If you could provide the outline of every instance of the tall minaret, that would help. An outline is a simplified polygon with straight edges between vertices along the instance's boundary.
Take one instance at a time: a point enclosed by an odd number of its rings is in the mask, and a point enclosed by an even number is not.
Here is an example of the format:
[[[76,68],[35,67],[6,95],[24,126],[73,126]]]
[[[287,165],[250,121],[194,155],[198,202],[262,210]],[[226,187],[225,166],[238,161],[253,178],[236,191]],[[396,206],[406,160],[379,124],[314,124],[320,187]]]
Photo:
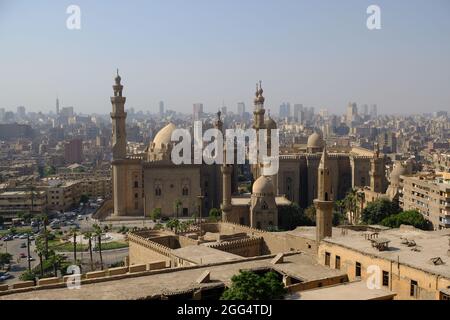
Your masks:
[[[125,125],[126,115],[124,108],[126,98],[122,96],[123,87],[121,84],[121,79],[117,69],[117,75],[115,79],[115,84],[113,85],[114,95],[111,99],[112,107],[111,117],[112,121],[112,155],[113,153],[112,169],[114,212],[114,216],[122,216],[127,214],[126,204],[127,188],[127,175],[126,158],[126,129]]]
[[[111,99],[112,107],[111,117],[112,121],[112,146],[113,160],[124,159],[126,158],[126,118],[127,114],[124,110],[124,106],[126,101],[126,98],[122,96],[123,87],[121,84],[121,78],[117,69],[117,75],[115,79],[115,84],[113,85],[114,95]]]
[[[379,193],[384,193],[384,185],[383,181],[384,173],[384,159],[380,157],[380,153],[379,146],[380,145],[376,144],[374,154],[370,161],[371,165],[370,174],[370,185],[371,191]]]
[[[221,166],[222,180],[222,201],[221,205],[222,215],[222,221],[225,222],[229,221],[230,215],[232,211],[231,199],[232,189],[232,178],[233,166],[226,163],[226,145],[224,141],[223,165]],[[223,123],[221,119],[221,113],[220,110],[217,114],[217,120],[215,123],[215,128],[222,132],[223,135],[224,133]]]
[[[265,99],[263,95],[262,83],[263,82],[259,81],[259,88],[257,83],[256,86],[256,90],[254,102],[254,106],[255,106],[253,114],[254,114],[253,127],[256,131],[257,144],[259,145],[259,130],[265,128],[265,112],[264,105]],[[260,177],[261,173],[261,168],[259,163],[252,166],[252,170],[253,178],[255,181]],[[259,154],[257,154],[258,160],[259,158]]]
[[[316,211],[316,238],[317,244],[326,237],[332,237],[332,212],[333,206],[332,195],[331,180],[328,155],[325,145],[324,147],[322,157],[319,165],[318,172],[318,192],[317,199],[314,200]]]

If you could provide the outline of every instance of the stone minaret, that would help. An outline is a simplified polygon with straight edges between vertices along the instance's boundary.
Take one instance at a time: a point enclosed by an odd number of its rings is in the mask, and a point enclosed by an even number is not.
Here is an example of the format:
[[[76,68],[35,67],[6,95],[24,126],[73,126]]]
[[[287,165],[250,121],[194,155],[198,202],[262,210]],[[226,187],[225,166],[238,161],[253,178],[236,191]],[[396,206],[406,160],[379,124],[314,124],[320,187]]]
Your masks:
[[[373,158],[370,161],[371,165],[370,174],[370,185],[371,191],[379,193],[383,193],[385,192],[384,187],[384,183],[383,178],[385,174],[384,173],[384,159],[379,156],[380,151],[379,150],[379,146],[377,143]]]
[[[123,87],[121,84],[121,78],[117,70],[117,75],[115,79],[115,84],[113,85],[114,95],[111,99],[112,107],[111,117],[112,121],[112,150],[113,156],[112,167],[113,189],[114,211],[113,215],[118,216],[126,215],[127,176],[125,159],[126,159],[126,129],[125,125],[126,115],[124,108],[126,98],[122,96]]]
[[[328,154],[325,146],[324,145],[323,153],[318,170],[318,190],[317,199],[314,200],[316,211],[316,238],[317,244],[326,237],[332,237],[332,213],[333,205],[332,196],[331,179],[329,165]]]
[[[124,106],[126,101],[126,98],[122,96],[123,87],[121,84],[121,79],[117,69],[117,75],[115,79],[115,85],[113,85],[114,95],[111,99],[112,107],[111,117],[112,121],[112,144],[113,160],[124,159],[126,158],[126,131],[125,122],[127,114],[124,110]]]
[[[256,131],[257,137],[257,145],[259,145],[259,129],[265,129],[265,112],[264,105],[265,99],[263,95],[263,91],[261,82],[260,80],[258,88],[258,83],[256,86],[256,90],[254,102],[254,106],[255,106],[253,114],[254,114],[253,127]],[[256,181],[261,175],[261,171],[260,164],[255,164],[257,165],[252,165],[252,169],[253,179]],[[259,160],[259,153],[257,156]]]
[[[231,176],[233,169],[231,165],[228,165],[224,163],[222,167],[222,183],[223,181],[222,190],[223,194],[221,207],[222,213],[222,221],[226,222],[229,221],[231,212],[232,211],[231,196]]]

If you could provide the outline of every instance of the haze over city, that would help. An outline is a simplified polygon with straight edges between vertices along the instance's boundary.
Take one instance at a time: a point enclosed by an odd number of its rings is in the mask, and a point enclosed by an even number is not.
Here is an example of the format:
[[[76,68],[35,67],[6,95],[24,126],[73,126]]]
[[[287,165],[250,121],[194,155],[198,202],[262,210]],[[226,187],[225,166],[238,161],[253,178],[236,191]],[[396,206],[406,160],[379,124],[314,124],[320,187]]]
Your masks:
[[[449,1],[375,1],[381,9],[381,30],[368,30],[366,9],[374,1],[323,1],[316,3],[305,1],[135,1],[131,2],[107,1],[18,1],[0,0],[1,77],[2,99],[0,107],[12,110],[23,104],[30,111],[54,111],[56,95],[64,106],[73,106],[78,113],[106,113],[110,111],[111,80],[117,67],[124,79],[127,107],[157,113],[159,100],[163,100],[168,108],[185,113],[191,112],[193,103],[202,102],[209,113],[215,111],[224,103],[233,111],[241,100],[251,107],[255,82],[263,79],[267,108],[276,111],[282,102],[299,103],[319,109],[326,108],[331,112],[344,113],[348,102],[354,101],[360,104],[377,104],[379,113],[418,113],[448,110],[450,105],[450,21],[448,17],[450,6]],[[68,30],[66,7],[76,3],[81,9],[81,30]]]

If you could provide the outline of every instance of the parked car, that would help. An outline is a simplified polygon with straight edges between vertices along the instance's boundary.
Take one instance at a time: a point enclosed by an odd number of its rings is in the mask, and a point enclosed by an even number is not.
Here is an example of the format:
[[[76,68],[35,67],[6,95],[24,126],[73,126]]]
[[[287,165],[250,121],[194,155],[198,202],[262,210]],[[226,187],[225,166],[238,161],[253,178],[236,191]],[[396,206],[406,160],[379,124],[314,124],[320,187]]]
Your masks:
[[[19,239],[27,239],[28,237],[28,235],[27,234],[23,234],[19,236]]]
[[[12,276],[12,275],[8,273],[2,273],[4,274],[0,274],[0,282],[5,281],[13,277]]]

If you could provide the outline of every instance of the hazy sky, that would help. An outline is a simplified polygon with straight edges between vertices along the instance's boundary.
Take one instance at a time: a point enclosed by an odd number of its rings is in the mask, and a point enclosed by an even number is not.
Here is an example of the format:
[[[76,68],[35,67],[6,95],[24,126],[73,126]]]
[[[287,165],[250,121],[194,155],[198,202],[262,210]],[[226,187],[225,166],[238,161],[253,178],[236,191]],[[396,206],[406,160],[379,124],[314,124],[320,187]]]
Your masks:
[[[378,104],[379,112],[390,113],[421,112],[450,109],[450,0],[371,0],[314,1],[286,0],[151,0],[146,1],[84,0],[0,0],[0,106],[11,110],[22,104],[29,110],[53,110],[57,93],[63,106],[74,106],[77,112],[109,112],[115,68],[119,67],[125,89],[128,107],[156,112],[159,100],[163,100],[169,108],[192,113],[192,103],[203,102],[207,111],[214,111],[224,103],[232,110],[236,110],[236,102],[243,101],[251,107],[256,82],[262,79],[266,98],[266,108],[278,114],[278,106],[284,101],[328,109],[333,112],[343,112],[348,102]],[[66,25],[66,7],[75,3],[81,7],[81,30],[67,30]],[[380,5],[382,30],[369,31],[366,26],[367,7],[372,4]]]

